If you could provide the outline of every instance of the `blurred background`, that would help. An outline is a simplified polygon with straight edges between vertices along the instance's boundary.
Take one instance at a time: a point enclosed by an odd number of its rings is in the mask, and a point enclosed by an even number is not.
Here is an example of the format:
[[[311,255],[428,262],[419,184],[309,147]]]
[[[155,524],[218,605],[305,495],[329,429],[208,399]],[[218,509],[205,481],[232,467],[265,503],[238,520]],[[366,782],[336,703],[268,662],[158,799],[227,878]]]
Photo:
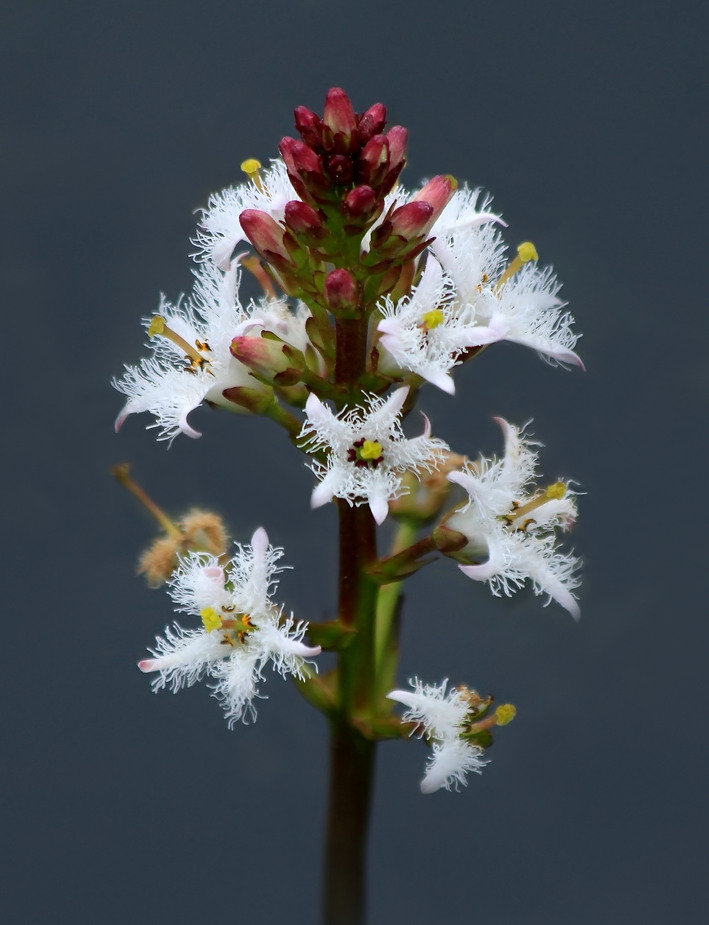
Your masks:
[[[521,424],[533,417],[545,475],[574,477],[585,493],[573,543],[585,560],[581,623],[529,593],[499,601],[443,561],[411,579],[405,607],[401,676],[467,683],[519,707],[517,720],[498,735],[487,770],[463,791],[423,797],[417,790],[427,752],[415,741],[380,748],[371,839],[371,924],[433,922],[550,925],[705,921],[707,743],[703,707],[707,650],[705,437],[709,374],[706,358],[706,20],[700,5],[538,2],[285,2],[4,2],[0,29],[2,261],[5,340],[4,489],[5,628],[2,646],[4,887],[0,907],[6,924],[217,921],[310,923],[318,920],[327,758],[325,724],[284,681],[269,679],[256,725],[229,730],[205,687],[155,697],[134,664],[172,616],[167,596],[134,577],[138,553],[155,534],[148,516],[108,476],[111,464],[125,461],[158,502],[176,516],[195,504],[219,509],[239,540],[262,523],[295,568],[282,578],[280,598],[302,618],[325,619],[334,610],[333,509],[309,510],[312,478],[284,437],[266,422],[200,410],[193,417],[203,439],[156,444],[147,416],[131,418],[117,437],[111,428],[122,401],[109,380],[144,353],[140,318],[191,287],[189,238],[209,193],[241,180],[240,161],[273,157],[299,103],[320,111],[327,87],[342,85],[360,112],[378,100],[411,132],[405,186],[442,171],[489,190],[509,225],[507,242],[534,240],[544,263],[554,263],[577,321],[587,374],[552,369],[524,347],[500,344],[458,372],[455,400],[428,388],[422,400],[438,435],[468,454],[501,450],[493,414]]]

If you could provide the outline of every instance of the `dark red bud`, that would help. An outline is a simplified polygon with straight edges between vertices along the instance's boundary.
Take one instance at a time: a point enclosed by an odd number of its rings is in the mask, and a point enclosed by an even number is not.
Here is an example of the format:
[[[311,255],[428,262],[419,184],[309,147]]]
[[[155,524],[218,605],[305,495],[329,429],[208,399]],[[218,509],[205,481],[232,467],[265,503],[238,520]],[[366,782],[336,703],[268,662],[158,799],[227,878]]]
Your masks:
[[[249,240],[260,254],[265,255],[276,254],[286,259],[290,264],[290,258],[284,244],[284,229],[268,214],[259,210],[248,209],[241,212],[239,220],[243,230]]]
[[[393,126],[385,135],[389,148],[390,166],[394,167],[401,163],[405,157],[408,135],[407,129],[401,126]]]
[[[343,185],[351,182],[353,174],[353,167],[351,159],[345,155],[338,154],[331,157],[328,162],[328,173],[332,180],[337,183]]]
[[[313,231],[319,231],[322,227],[322,221],[321,217],[315,209],[300,200],[294,200],[287,203],[285,207],[285,221],[287,226],[296,234],[306,234]]]
[[[342,207],[345,213],[353,218],[368,214],[373,210],[377,200],[376,194],[370,186],[364,185],[360,185],[349,192],[343,200]]]
[[[389,220],[391,227],[391,234],[400,236],[408,241],[426,233],[433,221],[434,209],[428,202],[418,201],[413,201],[394,210]]]
[[[356,282],[349,272],[343,269],[335,269],[328,274],[325,283],[325,296],[329,307],[333,313],[355,310],[359,303],[359,289]]]
[[[279,145],[279,149],[289,173],[298,175],[303,172],[322,173],[322,166],[319,156],[302,142],[289,137],[284,137]]]
[[[356,131],[357,122],[352,105],[346,93],[340,88],[335,87],[329,90],[326,97],[323,115],[323,122],[331,131],[333,135],[342,134],[347,140]]]
[[[366,172],[371,175],[374,171],[388,163],[389,159],[389,147],[384,135],[379,134],[374,136],[370,139],[362,150],[359,156],[360,170],[364,176]]]
[[[377,102],[367,110],[360,118],[358,124],[358,128],[361,142],[365,143],[374,135],[380,133],[383,129],[386,122],[386,110],[383,104]]]
[[[299,106],[294,110],[295,122],[295,126],[305,144],[314,148],[320,147],[322,143],[322,123],[319,117],[315,113],[303,106]]]

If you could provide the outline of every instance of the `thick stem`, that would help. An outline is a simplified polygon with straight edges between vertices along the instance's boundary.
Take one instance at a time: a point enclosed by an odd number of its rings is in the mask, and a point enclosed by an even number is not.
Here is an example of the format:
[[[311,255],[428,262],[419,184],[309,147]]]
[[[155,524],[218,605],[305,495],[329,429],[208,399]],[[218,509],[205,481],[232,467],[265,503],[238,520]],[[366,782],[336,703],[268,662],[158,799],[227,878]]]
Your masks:
[[[331,723],[331,745],[330,749],[331,775],[325,850],[323,925],[364,925],[366,913],[366,846],[373,778],[375,743],[364,738],[343,718],[338,718]]]

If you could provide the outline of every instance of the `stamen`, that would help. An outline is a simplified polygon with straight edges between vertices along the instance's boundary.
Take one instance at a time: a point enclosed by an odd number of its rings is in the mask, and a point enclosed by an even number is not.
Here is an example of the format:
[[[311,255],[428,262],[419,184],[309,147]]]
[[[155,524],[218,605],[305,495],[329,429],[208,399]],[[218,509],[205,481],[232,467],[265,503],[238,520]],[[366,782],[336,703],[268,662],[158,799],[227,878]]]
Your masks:
[[[510,514],[504,516],[507,521],[511,524],[515,524],[523,517],[541,506],[551,500],[560,500],[565,496],[567,489],[567,485],[563,482],[556,482],[551,484],[544,490],[539,493],[525,504],[516,506]],[[533,518],[528,518],[522,523],[520,529],[525,530],[533,522]]]
[[[277,299],[277,294],[270,277],[261,264],[260,260],[257,257],[253,256],[240,256],[239,261],[243,267],[255,277],[264,291],[264,293],[268,298]]]
[[[510,263],[496,283],[495,290],[497,293],[506,282],[510,278],[521,269],[522,265],[532,260],[538,260],[538,254],[536,248],[533,243],[528,241],[520,244],[517,249],[517,255]]]
[[[506,725],[514,719],[517,712],[513,704],[504,704],[497,707],[494,714],[498,726],[502,726]]]
[[[242,162],[240,166],[242,170],[254,184],[259,191],[263,192],[264,188],[260,173],[262,166],[260,162],[254,158],[248,158]]]
[[[156,314],[151,320],[148,330],[148,337],[160,336],[164,337],[172,342],[183,351],[190,362],[190,369],[203,368],[208,361],[199,351],[202,350],[209,350],[208,343],[197,340],[194,345],[190,345],[187,341],[169,327],[162,316]]]

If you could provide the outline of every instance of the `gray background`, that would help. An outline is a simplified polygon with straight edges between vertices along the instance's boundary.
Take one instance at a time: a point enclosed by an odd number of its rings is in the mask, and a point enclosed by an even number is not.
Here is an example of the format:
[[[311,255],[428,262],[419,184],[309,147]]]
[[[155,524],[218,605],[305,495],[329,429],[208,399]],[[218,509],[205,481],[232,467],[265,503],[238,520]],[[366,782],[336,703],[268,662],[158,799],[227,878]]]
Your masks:
[[[300,102],[320,110],[327,87],[342,84],[360,110],[380,99],[411,132],[406,185],[444,171],[491,190],[510,225],[509,243],[531,238],[558,271],[584,337],[579,346],[589,373],[552,370],[523,348],[503,343],[460,372],[456,400],[427,390],[423,400],[440,436],[467,453],[500,448],[492,414],[534,423],[547,476],[574,476],[586,491],[573,544],[586,560],[580,624],[528,594],[500,603],[444,561],[411,581],[400,675],[463,681],[518,705],[519,718],[498,736],[489,768],[463,792],[422,797],[417,790],[426,752],[416,742],[384,746],[380,752],[371,845],[371,922],[577,924],[706,922],[706,605],[705,423],[709,378],[706,361],[706,25],[696,5],[608,3],[328,2],[24,3],[3,4],[1,42],[4,373],[4,560],[7,567],[2,658],[4,865],[4,923],[317,922],[326,763],[325,725],[285,682],[269,682],[256,725],[229,730],[204,688],[154,697],[134,663],[171,616],[167,597],[134,579],[136,554],[154,533],[148,518],[108,477],[110,464],[126,460],[157,499],[175,514],[196,503],[219,508],[241,539],[262,523],[296,569],[281,582],[282,596],[300,617],[320,619],[333,612],[332,510],[308,511],[311,477],[285,439],[264,422],[198,411],[203,440],[177,439],[169,451],[132,418],[117,438],[111,424],[122,402],[108,380],[142,353],[139,318],[191,286],[188,236],[209,193],[237,181],[244,156],[272,157]]]

